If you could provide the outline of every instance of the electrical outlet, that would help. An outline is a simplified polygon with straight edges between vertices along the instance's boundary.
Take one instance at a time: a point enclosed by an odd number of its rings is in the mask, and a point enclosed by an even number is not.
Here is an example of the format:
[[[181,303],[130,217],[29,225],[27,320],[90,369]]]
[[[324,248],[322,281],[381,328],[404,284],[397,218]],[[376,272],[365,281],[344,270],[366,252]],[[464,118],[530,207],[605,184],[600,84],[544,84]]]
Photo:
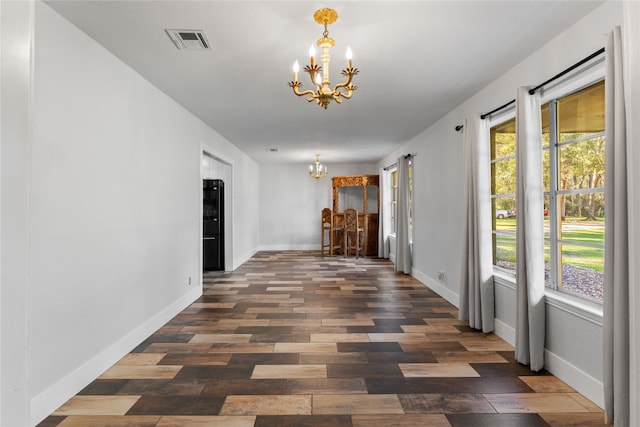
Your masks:
[[[439,280],[443,281],[445,277],[445,273],[444,271],[440,271],[437,276],[438,280]]]
[[[317,241],[317,237],[316,234],[313,234],[312,239],[313,242],[316,242]]]
[[[188,285],[190,286],[192,282],[191,283],[191,278],[189,275],[188,280]]]

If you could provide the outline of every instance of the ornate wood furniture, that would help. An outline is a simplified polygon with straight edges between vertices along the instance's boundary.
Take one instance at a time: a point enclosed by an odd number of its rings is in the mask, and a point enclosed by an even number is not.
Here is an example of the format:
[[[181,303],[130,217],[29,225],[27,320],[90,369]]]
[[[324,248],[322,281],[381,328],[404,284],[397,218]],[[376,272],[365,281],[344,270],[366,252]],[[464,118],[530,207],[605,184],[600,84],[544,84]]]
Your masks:
[[[331,208],[323,208],[321,216],[321,255],[325,256],[325,250],[328,249],[329,255],[333,255],[335,249],[340,249],[342,241],[341,239],[341,235],[343,231],[342,227],[334,227],[334,217]]]
[[[379,198],[379,175],[354,175],[350,176],[337,176],[332,178],[333,192],[333,201],[334,223],[334,227],[344,227],[345,223],[344,213],[348,208],[355,209],[358,213],[358,222],[364,233],[364,254],[370,256],[376,256],[378,252],[378,236]]]
[[[344,215],[344,219],[343,252],[346,258],[354,249],[356,258],[361,254],[364,256],[365,237],[364,228],[360,226],[358,212],[354,209],[350,208],[345,210]]]

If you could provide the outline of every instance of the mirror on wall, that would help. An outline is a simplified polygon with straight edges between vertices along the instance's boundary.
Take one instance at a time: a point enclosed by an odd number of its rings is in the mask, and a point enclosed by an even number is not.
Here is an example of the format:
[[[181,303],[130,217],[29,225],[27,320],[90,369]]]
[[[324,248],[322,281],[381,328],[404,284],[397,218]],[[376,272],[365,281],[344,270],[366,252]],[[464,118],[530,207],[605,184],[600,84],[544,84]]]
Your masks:
[[[378,185],[367,185],[366,189],[367,193],[367,213],[378,213]]]
[[[343,212],[347,209],[354,209],[359,212],[363,212],[364,200],[364,195],[362,187],[354,186],[343,186],[338,188],[339,196],[338,200],[339,202],[339,212]]]

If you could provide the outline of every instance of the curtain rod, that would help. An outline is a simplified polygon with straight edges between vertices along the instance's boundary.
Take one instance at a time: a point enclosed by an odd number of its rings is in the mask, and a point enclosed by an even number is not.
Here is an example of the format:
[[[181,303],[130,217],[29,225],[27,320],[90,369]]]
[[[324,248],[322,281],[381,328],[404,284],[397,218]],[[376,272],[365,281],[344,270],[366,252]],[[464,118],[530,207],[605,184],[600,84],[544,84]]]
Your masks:
[[[383,168],[383,170],[387,171],[388,170],[392,168],[397,167],[397,162]],[[411,158],[417,156],[417,154],[413,154],[409,153],[404,156],[403,155],[404,159]]]
[[[541,88],[550,83],[560,78],[594,58],[600,55],[605,52],[605,48],[602,48],[597,51],[586,57],[542,83],[533,88],[528,91],[531,95]],[[495,109],[481,115],[481,119],[484,119],[496,112],[501,110],[515,103],[515,99],[514,99]],[[455,128],[456,131],[459,131],[463,129],[463,125],[457,125]]]
[[[505,108],[509,106],[514,103],[515,103],[516,100],[514,99],[506,103],[501,106],[494,109],[489,112],[485,113],[480,116],[480,118],[484,120],[484,119],[492,114]]]
[[[605,48],[602,48],[587,57],[578,62],[559,73],[542,83],[532,89],[529,90],[529,94],[532,95],[539,89],[551,82],[556,80],[592,59],[600,55],[605,52]]]

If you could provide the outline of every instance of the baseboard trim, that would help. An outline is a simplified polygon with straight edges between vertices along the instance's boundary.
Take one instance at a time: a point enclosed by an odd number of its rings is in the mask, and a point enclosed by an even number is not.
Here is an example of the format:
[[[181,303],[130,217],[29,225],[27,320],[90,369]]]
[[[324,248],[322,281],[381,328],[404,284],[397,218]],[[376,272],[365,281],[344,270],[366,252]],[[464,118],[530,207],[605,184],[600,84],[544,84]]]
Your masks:
[[[459,308],[459,296],[438,281],[432,278],[418,270],[412,267],[412,276],[424,284],[429,288],[444,298],[453,305],[457,308]]]
[[[170,305],[98,354],[31,400],[30,405],[30,415],[31,425],[36,425],[48,416],[65,402],[76,394],[142,342],[199,297],[202,293],[202,288],[195,288]]]
[[[308,245],[310,244],[300,245],[264,245],[260,246],[260,251],[320,251],[320,243],[314,244]]]
[[[602,408],[604,404],[603,389],[603,384],[599,381],[590,375],[559,356],[545,349],[545,369],[569,385],[597,405]],[[495,319],[495,334],[513,346],[515,346],[515,329],[500,320]]]
[[[545,368],[552,374],[568,384],[577,391],[583,395],[601,408],[604,408],[604,402],[603,383],[582,370],[578,368],[559,356],[545,349]]]
[[[494,320],[495,328],[494,333],[512,346],[515,346],[515,329],[510,326],[504,322],[496,318]]]
[[[232,269],[231,271],[234,271],[246,262],[258,252],[258,248],[254,248],[241,256],[235,259],[234,258]]]

